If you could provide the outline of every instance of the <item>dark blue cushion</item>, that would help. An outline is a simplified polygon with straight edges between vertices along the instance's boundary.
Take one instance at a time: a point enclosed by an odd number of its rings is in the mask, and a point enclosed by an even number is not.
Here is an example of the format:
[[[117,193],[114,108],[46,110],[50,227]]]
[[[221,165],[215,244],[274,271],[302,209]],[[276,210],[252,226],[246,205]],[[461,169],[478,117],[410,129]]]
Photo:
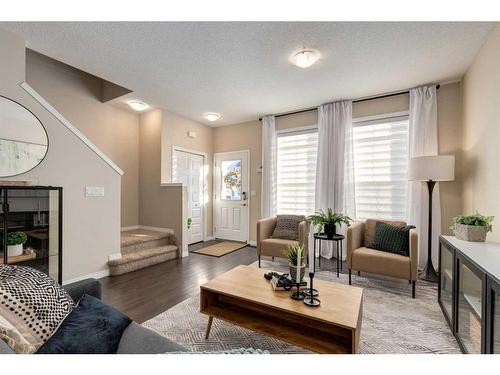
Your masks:
[[[116,309],[91,296],[85,294],[80,300],[77,306],[66,318],[57,330],[52,336],[37,352],[37,354],[107,354],[116,353],[122,334],[131,321],[128,317]]]

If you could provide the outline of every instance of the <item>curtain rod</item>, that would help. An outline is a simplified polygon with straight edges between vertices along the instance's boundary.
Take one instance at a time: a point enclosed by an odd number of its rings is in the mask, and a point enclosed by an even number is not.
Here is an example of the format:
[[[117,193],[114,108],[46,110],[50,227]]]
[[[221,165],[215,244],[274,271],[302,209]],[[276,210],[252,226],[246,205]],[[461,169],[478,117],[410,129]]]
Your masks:
[[[372,100],[385,98],[407,94],[409,93],[409,89],[404,91],[396,92],[395,93],[385,94],[369,97],[357,99],[355,99],[351,102],[355,103],[358,103]],[[276,118],[292,115],[309,112],[312,111],[317,110],[318,107],[313,107],[305,109],[289,112],[287,112],[275,115],[275,119]],[[440,84],[436,84],[436,89],[440,89]],[[260,116],[259,121],[263,120]]]

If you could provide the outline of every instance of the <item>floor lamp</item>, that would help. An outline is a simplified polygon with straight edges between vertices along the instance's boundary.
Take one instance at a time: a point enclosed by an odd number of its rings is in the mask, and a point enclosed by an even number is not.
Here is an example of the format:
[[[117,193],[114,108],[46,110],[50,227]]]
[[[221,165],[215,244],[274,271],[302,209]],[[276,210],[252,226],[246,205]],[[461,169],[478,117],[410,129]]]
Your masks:
[[[443,181],[454,181],[454,173],[455,157],[451,155],[437,155],[435,156],[427,156],[417,157],[410,159],[409,168],[409,181],[419,181],[427,183],[429,197],[428,216],[428,246],[427,250],[428,254],[427,262],[419,278],[427,281],[436,282],[438,277],[432,263],[432,194],[436,182]]]

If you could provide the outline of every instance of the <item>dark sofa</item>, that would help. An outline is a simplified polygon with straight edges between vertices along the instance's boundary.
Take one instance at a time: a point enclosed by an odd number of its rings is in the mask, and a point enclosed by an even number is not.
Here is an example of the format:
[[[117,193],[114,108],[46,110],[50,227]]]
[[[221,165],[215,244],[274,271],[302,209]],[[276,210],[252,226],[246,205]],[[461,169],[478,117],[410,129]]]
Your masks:
[[[173,352],[186,351],[185,348],[150,330],[141,326],[133,321],[126,329],[122,335],[118,349],[117,354],[155,354]],[[64,287],[74,301],[78,301],[84,293],[97,298],[101,299],[101,285],[99,281],[95,279],[88,279],[66,285]],[[0,354],[15,354],[8,345],[0,339]]]

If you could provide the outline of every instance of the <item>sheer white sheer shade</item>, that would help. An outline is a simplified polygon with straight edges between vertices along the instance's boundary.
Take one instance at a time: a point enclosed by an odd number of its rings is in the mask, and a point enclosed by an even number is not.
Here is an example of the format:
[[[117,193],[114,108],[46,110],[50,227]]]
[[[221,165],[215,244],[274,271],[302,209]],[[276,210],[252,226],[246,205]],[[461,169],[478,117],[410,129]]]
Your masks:
[[[417,157],[410,159],[409,168],[409,181],[453,181],[454,177],[455,157],[452,155],[438,155],[436,156],[427,156]]]
[[[304,131],[278,133],[277,142],[277,214],[296,214],[309,215],[313,213],[315,209],[315,183],[318,142],[318,135],[317,128]]]
[[[356,220],[364,220],[371,218],[386,220],[408,220],[407,206],[409,137],[408,133],[409,127],[407,115],[394,116],[390,114],[386,117],[368,120],[358,120],[354,122],[353,133],[355,188]]]

